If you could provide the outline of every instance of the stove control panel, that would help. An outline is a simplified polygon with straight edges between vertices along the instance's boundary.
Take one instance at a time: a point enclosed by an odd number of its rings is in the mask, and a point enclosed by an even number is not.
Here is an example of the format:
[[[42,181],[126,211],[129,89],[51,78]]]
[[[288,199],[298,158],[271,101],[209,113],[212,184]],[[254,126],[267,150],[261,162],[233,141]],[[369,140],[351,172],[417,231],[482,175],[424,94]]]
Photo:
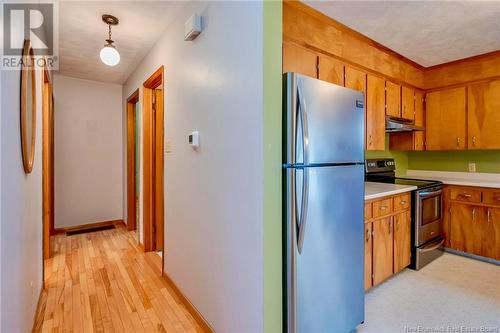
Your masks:
[[[396,168],[394,159],[393,159],[387,158],[389,159],[366,159],[366,163],[365,165],[366,169],[366,173],[372,173],[389,172],[393,172]]]

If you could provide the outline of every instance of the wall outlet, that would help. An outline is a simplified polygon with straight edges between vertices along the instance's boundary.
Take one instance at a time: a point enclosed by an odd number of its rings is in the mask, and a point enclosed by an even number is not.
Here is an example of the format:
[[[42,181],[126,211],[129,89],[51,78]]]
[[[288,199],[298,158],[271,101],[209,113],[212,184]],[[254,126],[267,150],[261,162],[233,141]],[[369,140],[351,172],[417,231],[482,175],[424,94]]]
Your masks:
[[[469,163],[468,166],[469,172],[476,172],[476,163]]]

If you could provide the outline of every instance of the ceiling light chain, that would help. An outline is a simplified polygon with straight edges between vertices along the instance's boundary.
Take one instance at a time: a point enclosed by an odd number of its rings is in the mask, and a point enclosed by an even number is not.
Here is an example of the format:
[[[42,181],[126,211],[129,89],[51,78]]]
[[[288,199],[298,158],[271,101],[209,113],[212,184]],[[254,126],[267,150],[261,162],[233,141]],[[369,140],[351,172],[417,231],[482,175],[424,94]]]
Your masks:
[[[114,25],[118,25],[119,19],[111,15],[105,14],[102,17],[103,22],[108,25],[108,39],[106,39],[107,45],[106,43],[100,52],[100,57],[103,63],[109,66],[113,66],[117,65],[120,61],[120,55],[117,50],[112,39],[112,35],[111,26]]]

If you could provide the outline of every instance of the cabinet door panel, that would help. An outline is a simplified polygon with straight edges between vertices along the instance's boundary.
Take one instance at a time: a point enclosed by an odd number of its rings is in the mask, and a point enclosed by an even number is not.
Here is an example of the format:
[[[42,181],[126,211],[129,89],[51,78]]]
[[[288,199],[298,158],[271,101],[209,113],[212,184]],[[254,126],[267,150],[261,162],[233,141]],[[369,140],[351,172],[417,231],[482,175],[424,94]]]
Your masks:
[[[415,89],[415,125],[417,126],[424,127],[424,98],[423,92]],[[425,131],[417,131],[413,133],[414,135],[414,150],[421,151],[425,150]]]
[[[390,81],[386,81],[386,115],[396,117],[401,117],[401,86]]]
[[[377,285],[389,277],[393,274],[393,234],[392,217],[381,219],[373,222],[373,285]]]
[[[415,103],[414,90],[411,88],[404,86],[401,89],[402,102],[401,117],[405,119],[412,120],[412,122],[415,118]]]
[[[465,87],[432,92],[426,95],[426,150],[458,150],[466,148],[466,136]]]
[[[344,64],[340,61],[334,58],[328,57],[329,56],[320,55],[318,60],[319,62],[319,69],[318,71],[319,79],[335,84],[343,86],[344,84]]]
[[[410,211],[406,211],[401,213],[394,216],[394,273],[398,272],[402,270],[410,264],[410,222],[411,218],[410,215]]]
[[[482,250],[481,252],[483,256],[495,259],[500,261],[500,208],[487,208],[487,215],[486,220],[483,224],[482,241]]]
[[[300,73],[317,79],[317,54],[311,51],[291,43],[283,43],[283,73],[290,72],[295,72]]]
[[[366,290],[372,287],[372,253],[373,249],[372,232],[372,223],[366,223],[365,226],[365,260],[365,277],[364,281],[365,285],[365,290]]]
[[[480,255],[481,252],[482,224],[485,218],[485,211],[483,208],[462,204],[451,204],[451,247],[457,250]]]
[[[348,66],[345,66],[345,87],[360,91],[361,91],[365,93],[365,97],[366,99],[366,75],[365,73],[361,71]]]
[[[367,101],[366,106],[366,148],[369,150],[385,150],[385,83],[384,79],[368,74],[367,77],[367,93],[366,97]]]
[[[500,138],[498,134],[500,127],[500,81],[494,81],[485,83],[475,84],[468,87],[468,149],[500,149]]]

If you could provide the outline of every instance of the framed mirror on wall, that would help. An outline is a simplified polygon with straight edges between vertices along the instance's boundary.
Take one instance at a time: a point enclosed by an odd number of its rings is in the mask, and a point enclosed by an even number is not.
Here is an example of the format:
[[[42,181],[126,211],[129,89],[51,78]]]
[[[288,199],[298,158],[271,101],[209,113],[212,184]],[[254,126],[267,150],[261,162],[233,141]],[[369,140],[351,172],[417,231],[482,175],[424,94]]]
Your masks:
[[[23,165],[25,173],[28,174],[32,172],[35,151],[36,129],[36,85],[35,64],[34,53],[29,40],[25,40],[24,43],[22,58],[21,75],[21,84],[20,119],[20,124],[21,142]]]

